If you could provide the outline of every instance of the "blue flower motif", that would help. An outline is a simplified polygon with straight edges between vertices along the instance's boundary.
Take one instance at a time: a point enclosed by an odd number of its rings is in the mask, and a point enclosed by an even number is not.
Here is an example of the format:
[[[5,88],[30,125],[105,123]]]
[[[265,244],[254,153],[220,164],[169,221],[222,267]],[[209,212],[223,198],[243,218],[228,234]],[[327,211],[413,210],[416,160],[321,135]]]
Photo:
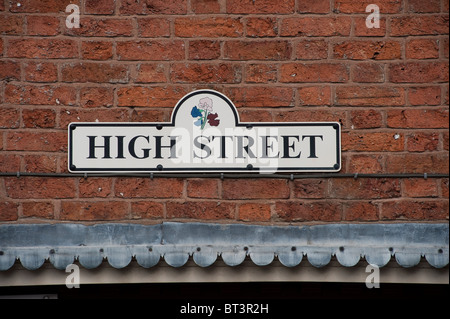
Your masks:
[[[195,123],[194,121],[194,125],[199,126],[201,126],[203,123],[202,118],[199,118]]]
[[[196,107],[198,106],[194,106],[191,111],[191,116],[194,118],[201,117],[202,115],[202,114],[198,108]]]

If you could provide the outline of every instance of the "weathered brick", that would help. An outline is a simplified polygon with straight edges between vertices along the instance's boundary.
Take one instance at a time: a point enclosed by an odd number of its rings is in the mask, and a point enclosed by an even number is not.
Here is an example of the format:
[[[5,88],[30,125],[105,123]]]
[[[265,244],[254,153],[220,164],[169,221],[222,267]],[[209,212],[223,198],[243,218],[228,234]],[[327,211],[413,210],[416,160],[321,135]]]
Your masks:
[[[316,60],[327,59],[328,55],[328,43],[323,40],[302,40],[297,44],[296,49],[296,59],[301,60]]]
[[[128,216],[128,203],[121,201],[64,201],[61,203],[60,220],[81,221],[98,221],[117,220],[126,219]]]
[[[411,178],[409,179],[405,179],[401,182],[403,182],[403,195],[407,197],[438,197],[438,188],[436,179]]]
[[[135,83],[163,83],[167,81],[166,70],[167,66],[161,63],[148,63],[146,64],[138,64],[136,68],[137,72]]]
[[[20,172],[21,170],[21,166],[20,162],[21,162],[20,156],[16,155],[8,154],[0,154],[0,172]]]
[[[38,218],[53,219],[54,217],[54,212],[55,208],[53,203],[48,201],[34,201],[30,202],[28,201],[22,203],[23,217],[33,217]]]
[[[384,65],[380,64],[362,62],[354,65],[352,65],[351,73],[352,75],[352,79],[354,82],[365,83],[381,83],[385,81],[385,76]]]
[[[440,5],[442,1],[438,0],[430,0],[426,2],[425,2],[418,0],[409,0],[406,8],[407,12],[416,13],[429,13],[440,12]]]
[[[163,203],[151,201],[133,201],[131,204],[131,219],[155,219],[164,217],[164,207]]]
[[[268,110],[249,109],[243,108],[239,108],[238,111],[241,123],[242,122],[272,122],[272,115],[270,111]]]
[[[3,21],[0,25],[0,34],[3,35],[21,35],[23,32],[23,17],[21,16],[9,15],[4,14],[0,14],[0,21]]]
[[[48,16],[27,16],[27,34],[30,35],[53,36],[58,35],[60,32],[59,27],[60,23],[60,19],[58,17]]]
[[[400,106],[405,105],[405,91],[403,87],[396,87],[388,86],[390,87],[370,86],[357,86],[343,87],[341,86],[336,88],[335,104],[338,105],[361,106]]]
[[[134,122],[168,122],[170,118],[170,114],[167,111],[158,109],[134,109],[131,115],[131,121]]]
[[[81,53],[83,59],[92,60],[107,60],[112,59],[113,55],[113,43],[104,41],[83,41],[81,45]]]
[[[171,81],[174,83],[241,83],[241,68],[237,65],[225,63],[217,64],[192,64],[181,63],[179,64],[172,64],[170,74]]]
[[[211,179],[189,179],[187,186],[187,196],[193,198],[219,198],[219,184],[217,180]]]
[[[220,0],[191,0],[191,7],[194,13],[199,14],[216,13],[220,13],[221,11],[221,7]]]
[[[449,179],[447,178],[443,178],[441,181],[441,191],[442,197],[447,198],[448,200],[449,196]]]
[[[78,57],[78,47],[76,41],[67,39],[39,38],[41,39],[29,38],[24,39],[10,39],[8,49],[8,57],[23,58],[59,59],[66,58],[74,58]]]
[[[342,218],[342,205],[334,201],[327,200],[329,201],[300,201],[276,202],[275,209],[275,215],[280,221],[291,222],[316,221],[324,221],[331,222],[340,221]]]
[[[121,1],[120,5],[120,14],[125,15],[135,15],[166,14],[187,14],[187,0],[174,0],[170,1],[160,0],[128,0],[126,1]]]
[[[449,207],[448,200],[426,200],[421,201],[413,200],[400,200],[402,201],[387,202],[383,202],[381,208],[381,220],[448,220],[449,216]]]
[[[210,40],[194,40],[189,42],[188,56],[190,60],[208,60],[217,59],[221,56],[220,47],[220,41]]]
[[[379,173],[383,173],[383,167],[384,157],[381,155],[362,155],[358,154],[356,155],[352,155],[349,160],[348,169],[349,173],[359,173],[364,174]]]
[[[192,18],[177,18],[174,23],[175,32],[175,36],[182,37],[239,37],[243,35],[243,25],[239,19],[234,18],[212,17],[196,17]]]
[[[15,61],[3,60],[1,61],[0,62],[0,80],[5,80],[9,81],[14,80],[20,80],[21,75],[20,74],[20,64]]]
[[[386,172],[391,173],[417,173],[421,174],[426,173],[439,173],[448,174],[449,170],[449,156],[448,152],[445,153],[439,152],[437,153],[417,153],[395,154],[391,154],[387,157],[386,162]]]
[[[308,64],[302,63],[289,63],[281,65],[280,72],[280,81],[285,83],[324,82],[347,82],[349,79],[349,68],[347,65],[339,63],[312,63]]]
[[[441,99],[441,87],[409,87],[408,90],[408,100],[411,105],[440,105]]]
[[[117,55],[119,60],[135,60],[139,61],[146,60],[152,61],[163,60],[171,61],[172,60],[181,60],[185,58],[185,47],[183,41],[160,40],[156,41],[123,41],[117,43]]]
[[[368,179],[362,178],[357,179],[349,178],[330,179],[329,194],[330,198],[349,199],[377,199],[396,198],[401,197],[401,188],[399,180],[391,178],[372,178]]]
[[[295,1],[293,0],[234,0],[227,0],[226,7],[227,13],[238,14],[283,14],[294,13],[295,7]]]
[[[278,61],[289,60],[291,57],[292,51],[292,47],[289,41],[277,40],[251,41],[243,41],[237,40],[235,41],[227,41],[224,45],[224,58],[232,60],[272,60]]]
[[[18,128],[20,125],[20,111],[16,108],[6,108],[2,107],[1,109],[0,107],[0,128]]]
[[[27,62],[24,67],[25,71],[25,80],[32,82],[56,82],[58,79],[57,68],[56,64],[48,62]]]
[[[56,125],[56,112],[52,109],[23,109],[22,112],[22,118],[24,127],[29,128],[54,128]]]
[[[88,14],[113,14],[115,9],[115,0],[86,0],[85,5],[85,13]]]
[[[76,102],[76,91],[73,87],[61,86],[52,86],[48,85],[44,86],[21,85],[7,84],[5,90],[5,100],[7,103],[18,104],[47,105],[74,105]]]
[[[60,112],[60,127],[66,129],[69,123],[74,122],[127,122],[129,118],[128,110],[115,108],[113,109],[62,109]]]
[[[346,117],[346,113],[338,109],[328,109],[324,110],[323,108],[318,109],[311,107],[303,108],[300,110],[287,111],[283,111],[273,112],[274,121],[279,122],[328,122],[332,122],[336,121],[341,123],[345,122]]]
[[[404,142],[405,138],[403,134],[399,134],[391,132],[372,132],[368,133],[364,132],[350,132],[342,134],[342,149],[345,151],[373,151],[398,152],[404,150]]]
[[[231,179],[227,179],[222,182],[223,196],[224,199],[247,199],[278,198],[289,198],[290,190],[287,181],[275,179],[259,179],[253,180]]]
[[[128,37],[133,35],[133,27],[131,19],[103,18],[84,17],[84,18],[80,20],[80,28],[65,28],[65,34],[74,36],[95,37],[116,37],[120,36],[124,37]]]
[[[286,18],[281,21],[281,36],[294,37],[300,36],[317,37],[344,36],[349,36],[351,28],[351,17],[339,16],[341,17],[304,17]]]
[[[449,114],[448,109],[404,109],[402,110],[393,110],[387,111],[387,126],[394,128],[449,128]]]
[[[128,66],[119,64],[100,63],[84,62],[69,62],[71,63],[66,63],[61,66],[62,81],[67,82],[78,82],[82,83],[86,82],[105,83],[128,83],[129,79],[129,74],[130,72]]]
[[[378,110],[370,109],[365,109],[361,110],[355,110],[350,112],[350,117],[353,129],[359,129],[378,128],[382,126],[382,114]]]
[[[224,93],[231,99],[236,107],[273,107],[294,106],[294,92],[292,88],[284,87],[255,87],[233,87],[224,89]]]
[[[5,149],[15,151],[37,151],[58,152],[67,150],[67,133],[58,131],[59,132],[43,132],[37,130],[33,131],[13,131],[9,132],[6,136],[6,144]]]
[[[112,180],[109,178],[100,178],[90,177],[85,179],[84,178],[79,180],[79,196],[82,198],[95,198],[93,197],[104,198],[109,196],[112,192]]]
[[[374,203],[370,202],[356,201],[358,202],[351,202],[347,203],[344,207],[344,216],[343,220],[348,221],[375,221],[379,219],[378,210],[377,206]]]
[[[391,64],[389,68],[389,78],[391,82],[398,83],[420,83],[443,82],[449,82],[449,66],[448,62],[408,62],[406,63]]]
[[[295,179],[293,185],[294,198],[315,199],[326,198],[327,194],[328,185],[328,181],[325,179]]]
[[[302,13],[321,13],[325,14],[330,12],[330,1],[326,0],[303,0],[298,3],[298,7],[297,12]]]
[[[316,106],[325,105],[330,105],[331,95],[331,88],[329,87],[313,86],[315,87],[302,87],[297,90],[299,99],[300,105],[312,105]]]
[[[434,39],[414,39],[406,43],[406,58],[411,59],[432,59],[439,58],[439,41]]]
[[[0,203],[0,221],[14,221],[18,219],[18,210],[19,204],[14,202],[8,201],[3,201],[1,202]]]
[[[440,45],[440,50],[441,54],[443,57],[448,59],[449,57],[449,38],[448,36],[443,38],[439,41]],[[1,48],[0,51],[1,53]]]
[[[17,13],[21,12],[28,13],[65,13],[65,10],[68,4],[75,4],[81,6],[80,0],[44,0],[46,1],[38,0],[13,0],[9,1],[10,5],[10,11]]]
[[[57,170],[57,157],[55,156],[39,155],[25,155],[24,157],[25,169],[26,172],[40,172],[55,173]]]
[[[413,15],[409,15],[405,16],[395,17],[391,18],[391,36],[398,36],[421,35],[432,35],[449,34],[449,15],[431,15],[421,16]]]
[[[163,37],[170,37],[170,20],[163,18],[138,18],[138,35],[141,37],[148,37],[152,38]]]
[[[448,129],[446,132],[442,133],[443,147],[443,149],[448,151],[449,149],[449,134],[450,136]]]
[[[269,204],[255,203],[247,203],[245,204],[241,204],[239,207],[238,220],[245,221],[256,221],[260,222],[265,221],[269,221],[271,218],[271,208]]]
[[[155,107],[174,107],[181,97],[188,93],[185,88],[177,87],[126,87],[124,88],[119,88],[117,93],[118,97],[118,106],[132,106]]]
[[[85,87],[80,90],[80,102],[81,106],[86,108],[97,107],[109,107],[113,106],[113,102],[114,98],[113,89],[104,87]]]
[[[408,134],[407,139],[407,150],[410,152],[415,152],[434,151],[438,149],[439,137],[439,133],[433,132],[430,133],[426,132],[416,132]]]
[[[246,33],[247,37],[273,37],[277,36],[278,32],[278,26],[276,18],[266,17],[261,18],[257,17],[258,18],[248,18],[246,21]]]
[[[349,0],[335,0],[334,7],[336,13],[365,13],[366,8],[368,5],[374,3],[370,0],[363,0],[359,1]],[[379,6],[380,12],[385,13],[399,13],[402,8],[402,0],[380,0],[375,3]]]
[[[210,220],[233,219],[235,218],[235,204],[226,202],[213,202],[215,201],[201,202],[197,201],[193,202],[188,201],[186,202],[167,202],[166,205],[167,214],[167,218],[184,218],[195,219]]]
[[[255,63],[256,64],[249,64],[245,66],[245,82],[250,83],[271,83],[276,82],[277,78],[277,69],[276,65],[272,65]]]
[[[68,179],[54,178],[56,177],[46,178],[37,177],[29,178],[15,178],[5,178],[5,189],[7,194],[10,198],[21,199],[37,199],[41,198],[43,199],[74,198],[76,195],[76,191],[75,180],[70,178]]]
[[[400,42],[394,41],[344,41],[333,45],[333,57],[337,59],[364,60],[370,59],[373,60],[385,60],[400,59],[402,54],[402,47]]]
[[[171,178],[168,179],[164,178],[158,178],[153,180],[141,178],[117,178],[115,182],[115,196],[121,198],[175,198],[181,197],[183,190],[184,180]]]

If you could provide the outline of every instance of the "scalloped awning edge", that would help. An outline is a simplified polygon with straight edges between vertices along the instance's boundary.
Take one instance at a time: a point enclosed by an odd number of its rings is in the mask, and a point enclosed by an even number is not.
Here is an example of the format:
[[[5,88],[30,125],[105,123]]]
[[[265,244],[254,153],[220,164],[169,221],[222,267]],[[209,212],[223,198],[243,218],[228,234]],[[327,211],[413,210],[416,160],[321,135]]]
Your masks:
[[[238,224],[184,223],[169,222],[155,225],[125,224],[110,223],[87,226],[80,224],[0,224],[0,271],[9,270],[18,259],[26,269],[32,270],[39,269],[47,259],[58,269],[64,269],[76,260],[87,269],[97,268],[105,258],[112,267],[120,269],[127,266],[134,257],[143,268],[149,268],[158,264],[162,259],[170,266],[181,267],[192,257],[195,263],[202,267],[212,266],[219,255],[228,266],[239,266],[248,255],[253,263],[259,266],[269,265],[276,257],[286,267],[298,266],[305,257],[315,267],[325,267],[334,255],[343,267],[353,267],[364,257],[368,263],[381,267],[385,266],[394,256],[399,265],[406,268],[416,266],[423,256],[432,267],[439,268],[447,266],[449,262],[449,223],[353,224],[329,224],[309,226],[267,226]]]

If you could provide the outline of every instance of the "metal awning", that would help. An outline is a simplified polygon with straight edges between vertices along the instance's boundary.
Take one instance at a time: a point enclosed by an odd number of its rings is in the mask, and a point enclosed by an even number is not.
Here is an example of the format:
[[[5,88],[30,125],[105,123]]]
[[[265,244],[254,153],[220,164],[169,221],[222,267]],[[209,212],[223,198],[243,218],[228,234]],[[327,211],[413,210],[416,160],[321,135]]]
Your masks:
[[[37,270],[48,260],[57,269],[64,269],[75,261],[87,269],[97,268],[106,260],[113,267],[119,269],[126,267],[133,259],[142,267],[147,268],[154,267],[163,260],[171,267],[180,267],[186,264],[190,258],[200,267],[207,267],[213,265],[219,257],[228,266],[238,266],[248,257],[257,266],[269,265],[277,258],[282,265],[288,267],[296,267],[305,258],[313,267],[324,267],[334,258],[344,267],[352,267],[364,259],[370,264],[382,267],[393,259],[402,267],[414,267],[425,259],[432,267],[439,268],[447,266],[449,262],[449,223],[341,224],[330,224],[306,226],[267,226],[235,224],[187,223],[167,222],[155,225],[125,224],[114,223],[90,225],[60,223],[56,224],[0,224],[0,271],[7,271],[19,260],[23,267],[29,270]]]

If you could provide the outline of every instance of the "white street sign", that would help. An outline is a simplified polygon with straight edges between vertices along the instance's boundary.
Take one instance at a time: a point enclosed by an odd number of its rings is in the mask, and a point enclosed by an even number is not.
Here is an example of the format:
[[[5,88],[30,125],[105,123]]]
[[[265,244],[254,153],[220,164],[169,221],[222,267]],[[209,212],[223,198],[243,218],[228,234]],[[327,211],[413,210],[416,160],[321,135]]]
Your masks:
[[[167,123],[105,123],[71,123],[68,128],[69,150],[69,171],[75,173],[93,173],[184,172],[249,172],[272,173],[279,171],[288,172],[335,172],[341,169],[340,126],[339,122],[273,123],[241,123],[236,108],[228,98],[220,93],[212,90],[200,90],[189,93],[178,102],[173,111],[171,121]]]

